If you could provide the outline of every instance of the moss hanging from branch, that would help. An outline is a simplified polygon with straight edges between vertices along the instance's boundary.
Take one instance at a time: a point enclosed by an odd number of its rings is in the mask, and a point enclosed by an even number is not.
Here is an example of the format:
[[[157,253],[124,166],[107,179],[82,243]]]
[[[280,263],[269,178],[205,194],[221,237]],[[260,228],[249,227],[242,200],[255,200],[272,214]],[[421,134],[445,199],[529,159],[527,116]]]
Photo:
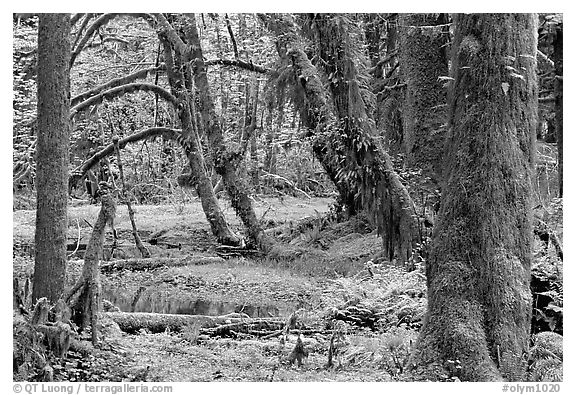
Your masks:
[[[304,121],[310,129],[314,152],[338,188],[343,200],[373,214],[373,220],[382,236],[385,255],[390,259],[396,257],[404,261],[409,259],[420,240],[417,218],[412,200],[393,168],[390,157],[378,144],[373,135],[373,124],[366,104],[370,96],[363,96],[355,65],[352,60],[344,21],[336,21],[337,27],[327,33],[335,42],[325,49],[326,66],[332,75],[331,95],[327,94],[316,67],[312,64],[303,48],[292,21],[286,16],[259,15],[277,38],[279,51],[289,63],[293,72],[294,92],[303,98],[294,101],[299,108]],[[332,98],[337,115],[331,111],[330,98]]]

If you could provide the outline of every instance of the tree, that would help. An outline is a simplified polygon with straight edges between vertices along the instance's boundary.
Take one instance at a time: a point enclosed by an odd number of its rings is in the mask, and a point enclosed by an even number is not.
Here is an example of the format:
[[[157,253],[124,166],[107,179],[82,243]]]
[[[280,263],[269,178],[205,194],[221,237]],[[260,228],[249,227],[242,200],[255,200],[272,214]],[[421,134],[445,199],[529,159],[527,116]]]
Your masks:
[[[37,93],[38,97],[37,118],[37,167],[36,174],[37,200],[35,246],[35,267],[32,299],[34,301],[46,296],[50,302],[56,302],[64,292],[66,265],[67,198],[69,151],[69,114],[70,82],[69,74],[70,54],[70,16],[66,14],[40,14],[38,40],[38,72]]]
[[[403,109],[403,124],[404,128],[403,141],[406,163],[410,166],[417,165],[437,180],[439,176],[444,137],[444,126],[446,119],[446,96],[441,77],[446,77],[448,73],[448,64],[445,54],[445,47],[447,40],[441,26],[445,21],[444,14],[399,14],[400,35],[400,65],[406,84],[406,91]]]
[[[428,289],[428,312],[412,359],[417,368],[460,360],[461,370],[454,372],[461,380],[478,381],[505,380],[522,381],[526,371],[532,300],[529,286],[532,248],[532,218],[531,175],[533,171],[537,117],[536,48],[536,17],[531,14],[472,14],[456,16],[453,49],[449,128],[444,164],[445,176],[439,218],[434,231],[431,255],[426,269]]]
[[[556,36],[554,42],[554,54],[555,76],[555,123],[557,143],[558,153],[558,171],[559,193],[559,197],[563,197],[563,23],[559,22],[556,28]]]
[[[367,211],[371,217],[383,239],[383,255],[390,260],[397,258],[404,262],[410,258],[419,241],[419,236],[413,202],[392,166],[391,159],[378,143],[374,135],[370,104],[370,95],[361,84],[361,79],[353,59],[353,52],[350,46],[351,40],[348,32],[349,24],[345,17],[316,14],[308,21],[303,22],[312,30],[319,47],[319,56],[329,80],[330,96],[325,90],[317,68],[312,64],[301,43],[300,37],[296,34],[294,24],[288,16],[260,15],[261,19],[276,36],[281,57],[290,65],[285,68],[291,72],[294,89],[294,99],[304,123],[309,129],[314,153],[338,189],[342,201],[349,206],[356,206]],[[329,101],[331,97],[335,114]]]

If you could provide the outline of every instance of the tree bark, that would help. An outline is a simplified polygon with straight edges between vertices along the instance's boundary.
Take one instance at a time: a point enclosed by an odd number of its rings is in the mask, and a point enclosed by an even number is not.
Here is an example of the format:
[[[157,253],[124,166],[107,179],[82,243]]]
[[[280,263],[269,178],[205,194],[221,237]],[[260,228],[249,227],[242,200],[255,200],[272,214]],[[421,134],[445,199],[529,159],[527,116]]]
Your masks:
[[[449,132],[445,153],[445,177],[439,219],[434,230],[431,255],[427,264],[428,302],[427,316],[413,355],[415,366],[426,369],[458,360],[462,369],[451,373],[466,381],[524,381],[526,372],[532,300],[529,286],[532,249],[532,222],[531,175],[533,171],[537,117],[536,42],[537,17],[532,14],[470,14],[456,16],[452,64],[453,85],[450,106]]]
[[[437,182],[439,179],[445,131],[446,113],[446,95],[441,78],[448,76],[448,65],[443,48],[448,40],[438,26],[444,20],[436,14],[400,14],[399,18],[400,34],[400,66],[406,83],[405,100],[403,108],[403,124],[404,128],[403,141],[406,162],[408,166],[422,169]]]
[[[555,76],[555,120],[558,156],[558,169],[559,197],[563,197],[563,27],[561,23],[556,29],[556,37],[554,41],[554,54]]]
[[[201,200],[202,208],[211,227],[212,232],[221,244],[239,245],[242,240],[231,230],[219,205],[209,176],[207,172],[202,147],[191,109],[191,102],[185,80],[186,80],[185,72],[180,71],[188,67],[183,64],[181,56],[172,56],[171,48],[167,40],[163,38],[165,60],[170,84],[173,94],[177,96],[179,113],[183,131],[181,144],[185,144],[185,150],[188,157],[193,179],[192,185],[196,190]]]
[[[37,165],[36,174],[37,196],[35,243],[35,265],[32,302],[46,296],[53,304],[61,297],[64,291],[66,267],[67,196],[70,127],[69,120],[69,105],[70,83],[69,73],[70,53],[70,14],[41,14],[39,21],[38,44],[38,107]]]
[[[194,81],[199,97],[199,108],[213,153],[214,163],[216,172],[221,175],[233,207],[245,226],[250,241],[256,245],[262,245],[263,231],[254,211],[246,183],[236,173],[236,167],[233,159],[234,153],[227,151],[222,131],[220,127],[210,91],[202,50],[199,39],[194,14],[187,14],[189,20],[186,24],[185,29],[186,38],[191,49],[190,56]]]
[[[85,329],[90,323],[91,329],[92,342],[95,346],[98,342],[98,315],[101,310],[101,288],[99,264],[103,254],[103,247],[105,236],[105,229],[108,224],[114,230],[114,222],[116,207],[115,193],[106,182],[102,187],[102,199],[101,208],[94,226],[84,257],[84,264],[81,276],[65,297],[67,304],[77,292],[79,295],[75,302],[72,302],[75,319],[81,328]]]

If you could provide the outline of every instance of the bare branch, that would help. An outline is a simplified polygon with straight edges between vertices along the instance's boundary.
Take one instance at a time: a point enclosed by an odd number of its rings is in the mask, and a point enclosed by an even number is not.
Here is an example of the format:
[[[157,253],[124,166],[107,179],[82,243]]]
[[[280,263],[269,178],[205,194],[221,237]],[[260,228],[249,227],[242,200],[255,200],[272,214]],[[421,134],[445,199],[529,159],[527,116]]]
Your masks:
[[[226,12],[225,17],[225,18],[227,29],[229,33],[233,48],[235,58],[238,60],[239,59],[239,55],[237,45],[231,25],[230,20],[227,13]]]

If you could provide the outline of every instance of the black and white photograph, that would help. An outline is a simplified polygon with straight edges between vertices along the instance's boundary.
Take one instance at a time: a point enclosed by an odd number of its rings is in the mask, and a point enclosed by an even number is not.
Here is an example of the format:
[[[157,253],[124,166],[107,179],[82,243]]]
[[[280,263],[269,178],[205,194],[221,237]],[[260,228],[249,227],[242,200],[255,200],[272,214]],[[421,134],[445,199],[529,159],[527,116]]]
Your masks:
[[[387,384],[441,382],[443,388],[464,389],[462,382],[498,382],[493,393],[563,392],[563,297],[563,13],[475,13],[361,12],[331,13],[327,6],[324,13],[219,12],[163,13],[12,13],[12,285],[12,393],[177,392],[171,383],[211,382],[372,382],[373,392],[384,395]]]

